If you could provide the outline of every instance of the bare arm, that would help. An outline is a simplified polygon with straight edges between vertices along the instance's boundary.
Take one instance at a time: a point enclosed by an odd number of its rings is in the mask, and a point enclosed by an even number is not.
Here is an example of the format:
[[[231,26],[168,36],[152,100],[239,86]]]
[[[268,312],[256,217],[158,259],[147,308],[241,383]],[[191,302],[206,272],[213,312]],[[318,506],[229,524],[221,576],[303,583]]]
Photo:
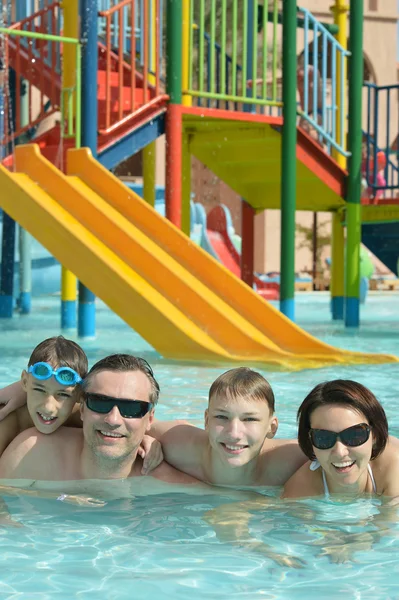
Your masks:
[[[205,479],[204,467],[203,463],[205,450],[207,445],[207,433],[203,430],[186,424],[182,424],[172,428],[162,436],[161,441],[164,456],[166,461],[175,468],[201,480]]]
[[[153,437],[159,441],[166,433],[178,426],[183,425],[187,425],[193,427],[189,422],[184,420],[162,421],[154,418],[151,428],[148,434]]]
[[[4,419],[8,415],[16,410],[22,406],[26,405],[26,393],[23,388],[20,380],[9,385],[4,388],[0,389],[0,421]]]
[[[205,514],[205,519],[213,528],[219,541],[226,543],[253,551],[274,561],[283,566],[301,568],[305,564],[300,558],[293,556],[280,554],[276,552],[269,546],[263,542],[254,538],[250,533],[249,524],[252,515],[250,511],[265,511],[272,505],[277,505],[274,500],[262,496],[249,501],[230,504],[224,504],[216,508],[209,511]]]

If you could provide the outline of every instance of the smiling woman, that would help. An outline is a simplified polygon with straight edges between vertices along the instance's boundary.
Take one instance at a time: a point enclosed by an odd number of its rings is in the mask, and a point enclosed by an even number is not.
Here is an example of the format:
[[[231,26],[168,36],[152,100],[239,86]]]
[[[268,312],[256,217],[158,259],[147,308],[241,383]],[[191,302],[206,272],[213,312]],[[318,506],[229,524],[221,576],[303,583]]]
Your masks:
[[[384,410],[370,390],[358,383],[348,380],[335,380],[317,385],[308,395],[302,403],[298,411],[298,439],[301,449],[309,459],[289,480],[284,489],[283,497],[319,496],[324,494],[327,498],[330,493],[352,495],[371,493],[389,497],[399,496],[399,440],[388,436],[388,425]]]

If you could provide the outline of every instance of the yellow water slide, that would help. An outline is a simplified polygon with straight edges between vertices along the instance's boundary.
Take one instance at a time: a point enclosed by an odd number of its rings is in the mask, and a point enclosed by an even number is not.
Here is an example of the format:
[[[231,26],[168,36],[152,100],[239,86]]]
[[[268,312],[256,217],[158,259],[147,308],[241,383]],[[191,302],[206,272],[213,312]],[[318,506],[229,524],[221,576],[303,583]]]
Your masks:
[[[87,149],[68,151],[68,175],[64,175],[42,156],[37,145],[27,145],[16,148],[16,174],[0,166],[0,206],[46,247],[54,256],[165,357],[188,361],[208,361],[216,363],[268,364],[292,369],[321,366],[332,363],[357,362],[378,363],[396,361],[394,356],[354,353],[339,350],[317,340],[292,323],[162,217],[95,160]]]

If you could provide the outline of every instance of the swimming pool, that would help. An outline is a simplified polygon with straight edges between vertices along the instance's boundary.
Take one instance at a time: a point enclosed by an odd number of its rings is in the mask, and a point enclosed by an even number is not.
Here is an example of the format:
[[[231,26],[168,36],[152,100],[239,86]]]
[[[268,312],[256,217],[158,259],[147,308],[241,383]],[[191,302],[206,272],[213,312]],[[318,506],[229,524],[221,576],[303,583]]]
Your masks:
[[[118,497],[108,498],[109,490],[103,483],[96,491],[109,500],[104,507],[85,508],[37,498],[5,497],[10,513],[23,527],[0,527],[0,598],[71,598],[142,599],[152,597],[182,599],[218,598],[249,599],[257,597],[274,599],[353,598],[399,598],[399,554],[398,529],[395,522],[380,522],[377,500],[362,499],[342,506],[315,500],[285,505],[272,498],[270,504],[251,510],[250,534],[277,553],[299,557],[304,561],[303,568],[297,569],[278,564],[269,558],[267,549],[238,546],[218,540],[206,517],[210,510],[231,501],[227,491],[218,496],[208,495],[189,496],[168,490],[159,495],[139,496],[132,480]],[[225,368],[184,365],[164,360],[144,341],[99,303],[97,340],[83,343],[91,364],[108,352],[125,351],[144,356],[153,366],[161,387],[161,396],[157,416],[164,419],[187,418],[202,426],[209,385]],[[330,321],[327,296],[323,294],[303,294],[298,297],[297,314],[299,324],[324,340],[341,347],[399,354],[399,294],[371,294],[362,310],[362,329],[358,332],[350,332]],[[308,391],[319,381],[337,377],[353,378],[370,387],[382,402],[387,413],[392,434],[399,435],[398,364],[362,365],[288,373],[263,371],[275,390],[280,437],[292,437],[296,435],[295,410]],[[34,345],[42,339],[59,332],[59,300],[55,298],[35,299],[33,314],[0,322],[2,360],[0,366],[0,386],[19,376]],[[346,549],[356,550],[354,562],[335,564],[322,552],[327,543],[333,549],[344,542]],[[359,550],[355,534],[366,533]],[[244,505],[237,518],[248,513]]]

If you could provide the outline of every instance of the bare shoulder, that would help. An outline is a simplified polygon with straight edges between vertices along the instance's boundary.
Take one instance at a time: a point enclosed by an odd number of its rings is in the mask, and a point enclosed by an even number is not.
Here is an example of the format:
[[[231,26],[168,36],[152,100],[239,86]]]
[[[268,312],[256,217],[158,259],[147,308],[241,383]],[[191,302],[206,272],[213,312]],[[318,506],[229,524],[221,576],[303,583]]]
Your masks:
[[[310,462],[308,461],[298,469],[287,482],[284,487],[282,498],[291,498],[308,497],[320,495],[322,491],[320,472],[310,470]]]
[[[34,428],[30,428],[19,434],[9,445],[4,452],[0,460],[0,477],[25,477],[24,470],[24,466],[29,466],[30,462],[35,460],[35,457],[39,455],[39,450],[42,441],[45,442],[44,438],[46,437]]]
[[[393,442],[390,437],[387,445],[383,452],[376,459],[371,462],[371,467],[376,483],[378,492],[385,496],[389,496],[393,497],[399,496],[399,446],[397,438],[393,438]]]
[[[164,460],[157,468],[152,471],[150,475],[156,478],[169,483],[190,484],[198,484],[199,480],[192,476],[188,474],[182,472],[175,468],[166,462]]]
[[[0,460],[0,477],[4,478],[9,477],[13,478],[46,479],[50,470],[60,468],[71,447],[75,446],[73,438],[76,436],[67,436],[65,433],[66,428],[61,427],[60,429],[49,435],[42,434],[35,428],[31,428],[24,431],[14,439],[3,454]]]
[[[260,483],[264,485],[284,485],[291,476],[308,460],[300,448],[296,440],[277,440],[273,439],[266,442],[259,457],[261,472],[261,479]]]

